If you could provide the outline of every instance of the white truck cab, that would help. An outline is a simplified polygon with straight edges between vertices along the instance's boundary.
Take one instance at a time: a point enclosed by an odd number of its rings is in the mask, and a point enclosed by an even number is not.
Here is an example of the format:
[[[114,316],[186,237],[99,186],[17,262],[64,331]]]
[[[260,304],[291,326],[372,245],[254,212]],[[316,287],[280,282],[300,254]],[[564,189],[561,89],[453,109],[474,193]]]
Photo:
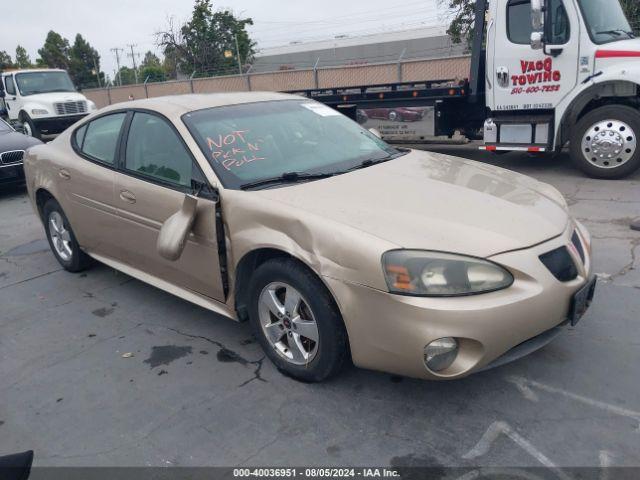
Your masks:
[[[30,69],[22,70],[5,71],[1,73],[0,92],[0,99],[4,104],[9,123],[22,123],[25,134],[38,138],[43,134],[47,135],[60,133],[73,124],[97,108],[95,104],[77,91],[66,71],[57,69]]]
[[[619,178],[627,175],[640,167],[640,79],[640,39],[636,39],[618,0],[489,0],[486,22],[486,104],[491,116],[485,123],[485,149],[495,151],[525,149],[532,151],[559,150],[569,142],[573,161],[589,175],[601,178]]]

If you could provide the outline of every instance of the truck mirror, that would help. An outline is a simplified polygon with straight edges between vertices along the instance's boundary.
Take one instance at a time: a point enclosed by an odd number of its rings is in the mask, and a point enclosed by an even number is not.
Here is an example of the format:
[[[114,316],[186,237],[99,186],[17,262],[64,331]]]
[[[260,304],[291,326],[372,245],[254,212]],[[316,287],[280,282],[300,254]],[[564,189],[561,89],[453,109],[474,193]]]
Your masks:
[[[535,32],[543,32],[544,27],[545,4],[544,0],[531,0],[531,10],[532,30]]]
[[[540,50],[544,48],[544,40],[543,42],[544,37],[543,32],[532,32],[531,37],[531,48],[535,50]]]

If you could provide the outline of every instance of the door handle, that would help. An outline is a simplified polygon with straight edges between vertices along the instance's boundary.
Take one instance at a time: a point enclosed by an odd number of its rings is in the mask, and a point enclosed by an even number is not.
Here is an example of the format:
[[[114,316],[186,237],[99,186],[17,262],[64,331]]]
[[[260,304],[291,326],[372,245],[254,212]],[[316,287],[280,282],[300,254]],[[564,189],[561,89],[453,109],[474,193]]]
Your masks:
[[[60,169],[59,171],[59,175],[62,179],[67,180],[69,180],[71,177],[70,173],[65,169]]]
[[[120,198],[124,201],[132,204],[136,202],[136,195],[131,192],[127,190],[121,190],[120,194]]]

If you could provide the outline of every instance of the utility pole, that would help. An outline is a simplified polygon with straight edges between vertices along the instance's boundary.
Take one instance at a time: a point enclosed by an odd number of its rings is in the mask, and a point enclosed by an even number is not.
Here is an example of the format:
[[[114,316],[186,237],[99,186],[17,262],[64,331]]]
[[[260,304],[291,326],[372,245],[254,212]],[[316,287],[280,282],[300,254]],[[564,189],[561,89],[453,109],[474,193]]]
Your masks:
[[[117,71],[116,76],[120,86],[122,86],[122,83],[120,71],[120,52],[123,52],[123,49],[116,47],[115,48],[111,48],[110,50],[115,53],[117,66]]]
[[[141,54],[134,52],[133,48],[137,46],[137,44],[129,44],[126,46],[130,47],[131,53],[126,55],[131,57],[132,59],[134,73],[136,85],[138,82],[138,75],[136,62],[135,57],[140,55]]]
[[[238,37],[236,33],[235,38],[236,50],[238,65],[239,70],[239,74],[242,75],[243,73],[242,69],[242,65],[240,55]]]
[[[93,57],[94,70],[96,75],[98,85],[98,89],[99,88],[103,87],[101,86],[100,73],[98,67],[97,62],[95,57]]]

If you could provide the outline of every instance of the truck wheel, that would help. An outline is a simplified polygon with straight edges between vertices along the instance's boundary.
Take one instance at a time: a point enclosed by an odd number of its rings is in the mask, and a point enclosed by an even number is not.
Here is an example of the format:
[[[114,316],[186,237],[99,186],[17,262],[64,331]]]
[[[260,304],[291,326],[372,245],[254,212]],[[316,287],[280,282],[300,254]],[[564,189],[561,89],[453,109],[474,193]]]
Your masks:
[[[348,354],[347,335],[340,313],[331,295],[319,279],[303,265],[292,259],[277,258],[266,262],[257,269],[250,283],[249,290],[249,317],[252,328],[268,357],[282,373],[299,380],[310,382],[320,382],[339,372]]]
[[[585,115],[576,125],[571,146],[571,157],[576,166],[590,177],[604,179],[616,179],[625,177],[632,173],[640,167],[640,147],[637,135],[640,135],[640,111],[627,106],[614,105],[599,108]]]
[[[36,138],[41,140],[41,134],[39,130],[35,125],[31,118],[26,114],[24,113],[20,115],[20,120],[24,127],[25,135]]]

